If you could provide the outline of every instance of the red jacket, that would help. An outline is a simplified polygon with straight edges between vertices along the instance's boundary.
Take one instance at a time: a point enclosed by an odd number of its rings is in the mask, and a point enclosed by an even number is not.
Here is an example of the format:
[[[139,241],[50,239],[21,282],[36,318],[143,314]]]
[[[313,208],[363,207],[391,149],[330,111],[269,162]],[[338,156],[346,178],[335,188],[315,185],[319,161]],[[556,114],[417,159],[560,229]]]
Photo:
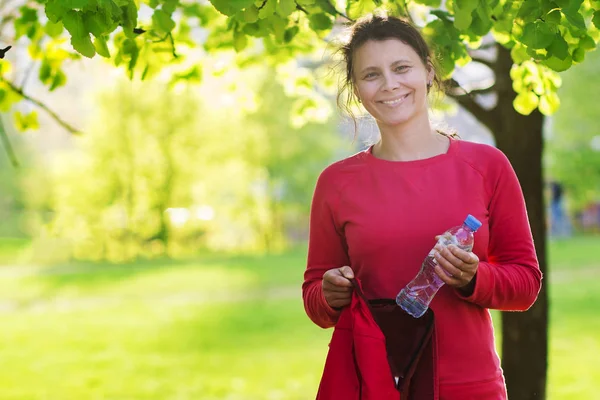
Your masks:
[[[432,318],[427,330],[421,328],[425,326],[425,316],[418,320],[407,315],[391,300],[392,304],[381,311],[372,304],[368,304],[363,294],[358,281],[354,280],[355,289],[353,293],[351,305],[343,310],[334,330],[322,378],[316,400],[400,400],[402,391],[402,400],[438,400],[434,358],[433,321],[432,314],[426,314]],[[392,331],[401,342],[395,345],[386,339],[380,325],[386,329],[389,339]],[[399,386],[397,390],[394,376],[399,377]],[[397,360],[393,360],[393,353],[398,354]],[[401,336],[400,331],[406,332],[407,336]],[[416,345],[407,346],[408,341]],[[400,323],[404,329],[397,329]]]

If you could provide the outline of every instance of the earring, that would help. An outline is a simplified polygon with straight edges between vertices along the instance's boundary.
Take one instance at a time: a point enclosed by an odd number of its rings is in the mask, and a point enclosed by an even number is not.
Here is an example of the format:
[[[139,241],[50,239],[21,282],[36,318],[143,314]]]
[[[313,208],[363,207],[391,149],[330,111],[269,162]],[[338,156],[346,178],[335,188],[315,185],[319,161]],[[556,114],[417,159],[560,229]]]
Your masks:
[[[430,87],[431,89],[432,83],[430,80],[427,84],[427,88],[429,89]]]
[[[357,98],[358,103],[362,103],[361,99],[359,98]]]

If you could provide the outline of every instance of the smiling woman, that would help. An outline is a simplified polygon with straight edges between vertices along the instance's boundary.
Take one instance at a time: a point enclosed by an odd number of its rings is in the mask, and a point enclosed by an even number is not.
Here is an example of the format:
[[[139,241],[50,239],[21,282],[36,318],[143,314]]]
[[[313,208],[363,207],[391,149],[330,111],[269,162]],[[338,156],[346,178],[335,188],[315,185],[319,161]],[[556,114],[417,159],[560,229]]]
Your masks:
[[[384,16],[368,16],[352,25],[349,42],[341,48],[346,64],[345,85],[348,106],[356,99],[375,120],[381,134],[380,140],[367,149],[327,167],[319,176],[312,200],[308,254],[303,287],[304,306],[308,315],[321,328],[335,327],[317,398],[321,400],[375,398],[382,400],[397,400],[401,395],[404,400],[459,400],[471,399],[504,400],[506,396],[503,374],[495,347],[493,327],[489,309],[524,311],[533,304],[540,289],[541,278],[520,184],[506,156],[491,146],[461,141],[433,129],[429,119],[428,94],[434,85],[439,86],[432,55],[418,30],[401,19]],[[357,279],[367,299],[392,299],[418,272],[424,259],[435,243],[435,236],[462,222],[468,213],[482,222],[471,253],[454,247],[437,248],[435,273],[444,284],[430,305],[435,326],[432,342],[433,373],[424,372],[416,380],[432,395],[424,397],[403,386],[397,389],[393,382],[407,381],[405,374],[391,371],[385,354],[372,349],[367,364],[356,361],[357,334],[354,321],[360,308],[353,279]],[[389,344],[400,335],[405,343],[421,338],[405,339],[412,328],[412,317],[398,321],[398,335],[385,331]],[[395,365],[406,363],[393,352],[389,356]],[[436,377],[427,381],[422,376]]]

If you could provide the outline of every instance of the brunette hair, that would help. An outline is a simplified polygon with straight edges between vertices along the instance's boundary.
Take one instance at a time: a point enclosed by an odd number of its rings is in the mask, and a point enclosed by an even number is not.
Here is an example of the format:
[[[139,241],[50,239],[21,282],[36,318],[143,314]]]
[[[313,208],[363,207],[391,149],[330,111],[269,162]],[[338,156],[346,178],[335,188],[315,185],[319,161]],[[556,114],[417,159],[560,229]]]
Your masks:
[[[428,93],[434,87],[440,92],[444,91],[443,84],[436,71],[436,62],[427,43],[419,30],[410,23],[398,17],[378,15],[368,15],[354,22],[350,28],[349,40],[340,46],[339,50],[345,70],[340,85],[337,98],[338,107],[345,112],[353,119],[356,131],[357,124],[351,105],[357,103],[353,78],[354,58],[354,52],[369,40],[380,41],[391,39],[397,39],[410,46],[417,54],[425,67],[433,70],[434,74],[431,87],[428,87]]]

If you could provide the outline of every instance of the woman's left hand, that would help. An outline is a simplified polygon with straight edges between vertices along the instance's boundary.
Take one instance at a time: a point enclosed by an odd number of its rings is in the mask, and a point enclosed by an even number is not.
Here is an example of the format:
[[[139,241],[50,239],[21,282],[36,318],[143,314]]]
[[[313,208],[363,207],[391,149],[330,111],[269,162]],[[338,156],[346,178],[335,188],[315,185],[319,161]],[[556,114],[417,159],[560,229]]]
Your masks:
[[[439,264],[435,268],[437,274],[444,283],[448,285],[464,291],[470,294],[473,290],[472,283],[478,268],[479,260],[474,253],[465,251],[454,245],[450,245],[445,247],[437,243],[434,250],[436,250],[435,257]]]

